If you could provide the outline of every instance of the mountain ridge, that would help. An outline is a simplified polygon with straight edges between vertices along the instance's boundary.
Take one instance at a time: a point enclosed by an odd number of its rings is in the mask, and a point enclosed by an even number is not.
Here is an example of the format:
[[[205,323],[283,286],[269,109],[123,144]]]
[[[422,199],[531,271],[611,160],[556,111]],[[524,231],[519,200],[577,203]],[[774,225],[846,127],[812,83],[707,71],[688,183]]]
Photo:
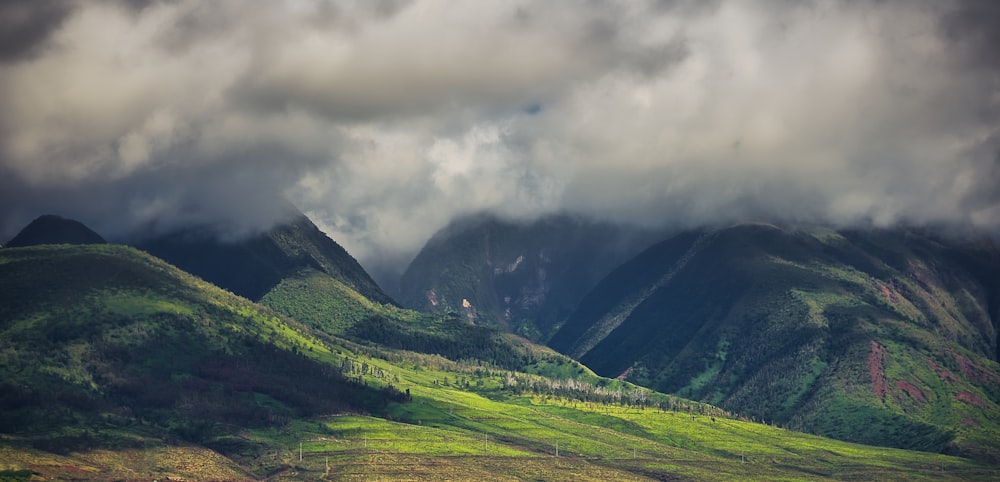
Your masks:
[[[375,302],[396,305],[395,301],[381,289],[358,262],[339,244],[325,234],[303,214],[297,211],[289,219],[261,232],[233,240],[222,239],[213,227],[203,226],[140,239],[131,244],[224,288],[252,300],[258,300],[285,278],[304,268],[311,267],[344,283]]]
[[[997,461],[998,446],[986,435],[996,429],[1000,387],[996,360],[997,326],[995,307],[997,287],[996,245],[963,246],[911,230],[839,231],[828,229],[791,230],[755,223],[714,230],[707,245],[694,249],[706,234],[688,233],[660,242],[615,270],[587,295],[572,316],[550,340],[551,347],[574,356],[603,376],[618,376],[655,389],[713,403],[737,412],[842,439],[931,450],[969,451]],[[611,329],[598,329],[607,319],[616,319]],[[857,418],[839,419],[851,412],[866,414]],[[933,367],[947,367],[950,379]]]
[[[532,221],[507,220],[489,213],[479,213],[455,221],[438,232],[427,242],[402,275],[397,296],[403,305],[413,309],[444,314],[450,313],[467,318],[470,322],[499,326],[537,341],[546,340],[592,286],[619,263],[638,252],[658,237],[655,232],[637,228],[589,221],[569,215],[551,215]]]
[[[47,246],[3,249],[0,253],[0,333],[0,351],[3,355],[0,403],[4,432],[24,435],[36,446],[64,452],[85,445],[130,444],[141,434],[203,444],[244,427],[269,426],[294,418],[347,409],[372,410],[396,396],[355,383],[324,366],[316,356],[327,349],[324,342],[292,320],[211,285],[144,252],[123,245]],[[93,426],[107,427],[106,437],[86,431]]]
[[[21,247],[45,244],[103,244],[107,242],[104,238],[79,221],[74,220],[51,214],[40,216],[32,221],[7,242],[6,247]]]
[[[408,478],[415,476],[460,479],[500,477],[555,480],[664,479],[818,479],[866,476],[900,481],[920,477],[963,479],[996,475],[996,467],[953,457],[852,445],[749,422],[724,410],[594,375],[589,369],[551,350],[483,326],[472,326],[460,319],[425,315],[374,302],[311,264],[284,278],[264,296],[273,309],[229,293],[142,251],[120,245],[51,246],[0,249],[0,417],[1,478],[195,479]],[[358,341],[352,342],[333,335],[342,332]],[[976,359],[965,367],[977,374]]]

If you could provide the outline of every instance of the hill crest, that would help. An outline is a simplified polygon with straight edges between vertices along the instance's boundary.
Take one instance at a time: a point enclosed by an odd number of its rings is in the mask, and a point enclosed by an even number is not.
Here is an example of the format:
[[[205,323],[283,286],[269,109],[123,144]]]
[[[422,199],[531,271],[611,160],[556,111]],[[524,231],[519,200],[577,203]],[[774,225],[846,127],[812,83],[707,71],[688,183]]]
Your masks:
[[[340,245],[325,234],[302,213],[297,214],[265,231],[239,239],[224,239],[210,227],[191,228],[136,241],[135,246],[221,287],[252,300],[259,300],[284,279],[293,275],[305,268],[312,268],[336,279],[374,302],[394,305],[395,301],[384,292],[357,261]]]
[[[4,246],[12,248],[46,244],[71,244],[75,245],[88,244],[102,244],[106,243],[105,239],[85,225],[78,221],[61,217],[57,215],[48,214],[40,216],[27,225]]]
[[[997,301],[1000,297],[1000,268],[993,244],[956,243],[913,230],[839,231],[828,229],[791,230],[756,224],[682,234],[651,247],[607,276],[586,297],[548,344],[577,358],[601,375],[623,378],[665,392],[712,403],[727,409],[820,434],[867,443],[933,450],[967,451],[996,461],[1000,447],[986,435],[999,428],[994,416],[1000,409],[1000,370],[997,363]]]

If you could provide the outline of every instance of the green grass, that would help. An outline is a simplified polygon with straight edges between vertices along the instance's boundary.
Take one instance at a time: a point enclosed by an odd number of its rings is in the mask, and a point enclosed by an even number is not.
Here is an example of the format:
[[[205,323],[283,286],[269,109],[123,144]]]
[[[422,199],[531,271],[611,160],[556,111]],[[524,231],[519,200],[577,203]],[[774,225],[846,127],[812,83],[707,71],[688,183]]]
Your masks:
[[[822,480],[826,479],[945,480],[989,479],[1000,475],[996,467],[956,457],[850,444],[745,421],[712,407],[600,377],[548,349],[507,335],[487,339],[486,347],[517,346],[525,365],[504,368],[486,358],[451,358],[344,339],[219,290],[133,249],[102,247],[0,249],[3,336],[0,340],[0,377],[4,422],[0,440],[0,475],[22,479],[26,471],[50,478],[149,479],[169,476],[196,479],[313,479],[324,476],[329,462],[331,477],[339,480],[420,479],[559,480]],[[445,319],[401,314],[391,322],[431,336],[468,333]],[[385,396],[391,384],[401,396]],[[900,349],[887,343],[887,353]]]
[[[446,371],[397,366],[392,370],[413,393],[414,402],[390,406],[388,419],[353,415],[317,419],[315,424],[304,424],[292,430],[271,431],[257,437],[282,447],[282,463],[295,467],[299,476],[322,473],[328,458],[342,476],[376,475],[379,465],[392,477],[394,464],[402,460],[443,479],[458,474],[472,474],[503,456],[510,465],[528,466],[544,480],[600,479],[601,474],[615,474],[618,479],[681,477],[704,481],[722,478],[769,480],[823,480],[849,478],[892,480],[949,480],[982,479],[998,475],[997,468],[955,457],[846,443],[736,419],[706,416],[685,412],[595,403],[542,395],[517,395],[497,387],[475,392],[440,386],[433,381],[474,377],[474,367],[452,364]],[[303,461],[298,461],[298,442],[302,443]],[[556,463],[557,444],[560,456]]]
[[[998,475],[997,469],[954,457],[850,444],[740,420],[691,416],[687,413],[635,408],[542,397],[497,396],[493,399],[451,389],[427,388],[414,391],[415,402],[393,407],[391,420],[353,415],[322,418],[314,425],[302,425],[303,432],[272,432],[257,436],[282,446],[282,463],[295,467],[299,476],[322,473],[328,459],[339,470],[358,471],[388,469],[394,461],[406,460],[419,468],[428,463],[430,479],[472,473],[501,457],[510,465],[529,466],[545,480],[600,479],[596,474],[616,473],[619,479],[682,477],[695,480],[742,479],[773,480],[826,480],[848,478],[891,480],[956,480],[983,479]],[[303,450],[302,461],[298,460],[299,441]]]
[[[1000,381],[990,304],[996,277],[995,252],[978,258],[985,266],[975,267],[955,261],[962,249],[912,232],[849,232],[784,230],[771,226],[738,225],[699,237],[689,233],[663,242],[620,267],[592,291],[552,341],[557,348],[572,353],[583,346],[579,359],[603,376],[616,377],[627,372],[626,379],[662,391],[715,404],[749,417],[845,440],[906,448],[975,455],[985,460],[1000,461]],[[872,361],[874,345],[878,347],[877,363]],[[604,320],[615,321],[602,330]]]

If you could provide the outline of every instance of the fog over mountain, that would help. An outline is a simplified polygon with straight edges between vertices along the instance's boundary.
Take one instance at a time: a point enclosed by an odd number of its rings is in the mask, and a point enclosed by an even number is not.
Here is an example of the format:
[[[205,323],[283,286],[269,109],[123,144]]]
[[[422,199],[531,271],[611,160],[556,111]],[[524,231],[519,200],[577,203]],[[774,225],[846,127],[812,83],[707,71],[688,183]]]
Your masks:
[[[946,223],[997,232],[1000,225],[1000,3],[994,1],[876,0],[830,1],[547,1],[543,2],[355,1],[38,0],[0,3],[0,238],[4,242],[34,217],[49,212],[79,219],[110,238],[155,221],[157,229],[224,220],[239,233],[267,227],[281,217],[286,196],[368,267],[376,270],[406,262],[435,231],[457,216],[487,209],[517,219],[558,211],[643,224],[689,226],[745,219],[842,223]]]

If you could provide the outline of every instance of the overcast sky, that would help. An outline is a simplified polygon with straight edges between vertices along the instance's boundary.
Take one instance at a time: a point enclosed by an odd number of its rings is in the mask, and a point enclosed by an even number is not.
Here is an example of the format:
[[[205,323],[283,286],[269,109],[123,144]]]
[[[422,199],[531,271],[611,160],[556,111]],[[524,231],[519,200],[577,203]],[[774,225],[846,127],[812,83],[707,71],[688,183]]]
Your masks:
[[[657,226],[764,220],[878,224],[943,222],[1000,230],[1000,2],[992,0],[712,1],[274,1],[0,0],[0,238],[7,239],[43,212],[76,217],[110,238],[155,221],[159,228],[224,220],[241,229],[263,228],[277,219],[284,195],[367,266],[405,261],[454,216],[487,210],[521,218],[559,211]]]

